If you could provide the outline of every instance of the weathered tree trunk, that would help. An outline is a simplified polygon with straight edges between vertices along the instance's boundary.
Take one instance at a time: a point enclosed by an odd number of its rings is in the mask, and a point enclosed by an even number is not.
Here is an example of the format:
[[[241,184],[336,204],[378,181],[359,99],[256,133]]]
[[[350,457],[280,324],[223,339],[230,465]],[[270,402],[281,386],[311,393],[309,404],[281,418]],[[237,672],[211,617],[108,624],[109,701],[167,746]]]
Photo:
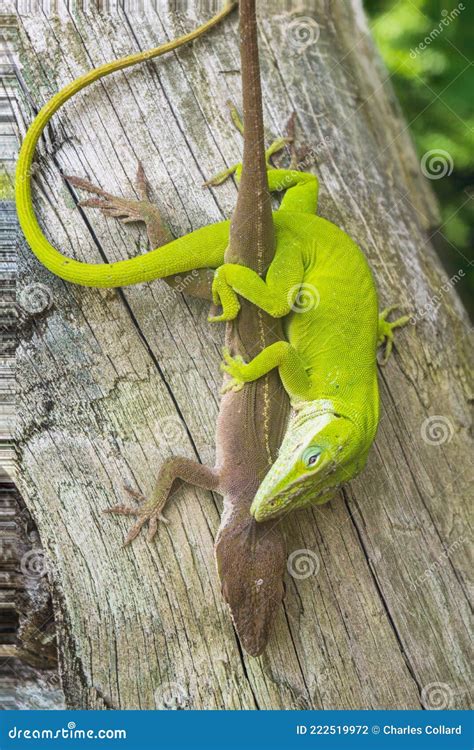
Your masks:
[[[266,125],[269,139],[280,132],[293,109],[297,112],[299,136],[311,149],[306,165],[321,177],[320,214],[338,224],[360,244],[374,269],[382,305],[400,302],[418,321],[398,334],[396,354],[380,375],[383,419],[366,471],[331,504],[284,519],[289,553],[299,550],[313,562],[313,575],[288,576],[286,597],[267,651],[256,660],[242,654],[221,597],[213,557],[213,540],[218,526],[219,500],[189,487],[180,491],[167,510],[168,521],[151,545],[141,538],[126,550],[120,545],[129,523],[101,515],[102,510],[125,499],[124,483],[149,494],[162,459],[176,451],[212,464],[214,427],[219,399],[221,330],[206,323],[207,306],[172,292],[161,281],[115,291],[78,288],[49,275],[19,241],[19,303],[33,314],[18,350],[18,481],[50,560],[49,578],[55,603],[63,687],[72,707],[154,708],[176,705],[195,708],[419,708],[439,703],[458,708],[468,703],[468,605],[467,484],[468,480],[466,316],[452,288],[443,291],[438,308],[430,302],[447,281],[428,239],[437,217],[400,113],[375,52],[359,1],[287,3],[259,1],[261,56]],[[146,251],[145,233],[78,209],[62,173],[86,176],[110,191],[130,196],[138,158],[144,161],[157,201],[176,236],[231,214],[237,192],[231,182],[212,190],[200,190],[204,179],[239,159],[242,143],[228,119],[225,100],[241,101],[236,16],[187,49],[101,82],[77,97],[55,119],[35,175],[36,204],[42,225],[55,245],[71,256],[92,262],[119,260]],[[38,12],[18,17],[16,116],[20,137],[36,111],[55,91],[92,66],[177,36],[203,19],[191,6],[184,15],[145,1],[145,11],[71,12],[59,2],[57,17]]]

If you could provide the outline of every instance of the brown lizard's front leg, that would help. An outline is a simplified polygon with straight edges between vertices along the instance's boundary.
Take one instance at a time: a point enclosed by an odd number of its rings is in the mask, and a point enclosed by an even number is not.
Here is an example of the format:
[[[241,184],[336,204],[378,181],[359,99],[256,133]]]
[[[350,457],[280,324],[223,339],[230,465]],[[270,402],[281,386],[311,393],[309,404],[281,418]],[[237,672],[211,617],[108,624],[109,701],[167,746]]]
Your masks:
[[[149,184],[142,163],[139,161],[135,183],[140,199],[125,199],[111,194],[83,178],[74,176],[65,176],[66,180],[73,186],[96,196],[82,200],[77,204],[82,207],[99,209],[105,216],[114,218],[125,224],[139,222],[145,223],[150,246],[154,249],[162,246],[173,240],[173,236],[163,220],[158,207],[149,200]],[[202,268],[194,270],[192,274],[187,275],[184,290],[182,277],[178,275],[166,277],[163,279],[169,286],[177,291],[184,291],[191,296],[209,301],[213,300],[211,291],[213,278],[213,269]]]
[[[136,538],[145,524],[149,523],[147,537],[150,542],[155,536],[159,521],[167,522],[162,515],[163,509],[177,485],[185,482],[207,490],[219,491],[220,478],[217,471],[185,457],[171,457],[164,462],[160,468],[156,485],[150,498],[146,500],[143,495],[133,490],[126,488],[130,495],[136,499],[144,501],[141,506],[132,507],[125,505],[117,505],[107,509],[103,512],[120,515],[135,516],[139,518],[133,526],[124,541],[125,546]]]

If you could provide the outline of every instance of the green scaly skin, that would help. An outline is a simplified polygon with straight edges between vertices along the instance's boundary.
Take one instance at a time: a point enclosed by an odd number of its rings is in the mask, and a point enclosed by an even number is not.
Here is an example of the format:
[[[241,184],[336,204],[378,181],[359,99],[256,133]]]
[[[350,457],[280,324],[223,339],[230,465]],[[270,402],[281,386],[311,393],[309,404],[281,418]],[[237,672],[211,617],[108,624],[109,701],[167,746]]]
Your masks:
[[[274,228],[267,181],[255,6],[255,0],[240,0],[239,5],[244,144],[243,173],[236,206],[231,221],[204,228],[173,242],[158,210],[148,200],[146,179],[142,166],[138,169],[136,185],[140,200],[127,200],[110,194],[81,177],[68,178],[71,184],[95,196],[81,203],[125,222],[144,220],[153,251],[144,256],[113,264],[92,265],[67,258],[50,244],[39,227],[32,204],[30,179],[32,159],[41,132],[59,107],[78,91],[105,75],[159,55],[201,35],[229,13],[234,4],[229,4],[211,20],[186,36],[155,49],[115,61],[85,75],[65,87],[40,111],[25,136],[17,166],[16,196],[18,213],[25,237],[40,261],[52,272],[72,283],[95,287],[115,287],[161,278],[179,287],[178,274],[194,270],[185,293],[211,300],[212,271],[225,261],[243,264],[262,273],[272,259],[274,251]],[[108,508],[106,512],[132,517],[136,519],[125,540],[129,544],[146,527],[151,541],[163,519],[162,511],[177,486],[184,482],[219,493],[224,497],[223,511],[215,545],[215,556],[224,595],[243,646],[252,655],[259,655],[266,645],[275,613],[284,594],[283,578],[286,567],[285,545],[278,525],[257,524],[249,512],[255,492],[277,452],[287,420],[288,402],[273,373],[248,386],[243,393],[229,393],[222,397],[216,431],[217,463],[213,468],[181,456],[172,456],[161,465],[152,495],[140,505],[121,504]],[[280,323],[270,328],[265,314],[243,299],[239,319],[226,325],[226,340],[232,351],[246,356],[278,340]],[[127,488],[134,499],[143,499],[138,490]]]
[[[387,355],[391,351],[394,328],[407,324],[408,316],[389,324],[385,319],[391,307],[378,316],[377,296],[371,272],[364,256],[355,243],[333,223],[315,215],[319,182],[314,175],[293,170],[268,168],[269,189],[274,192],[286,190],[279,210],[273,213],[276,244],[275,256],[264,280],[249,268],[234,264],[224,264],[224,254],[229,241],[229,220],[210,225],[159,247],[143,256],[111,264],[89,264],[67,258],[49,244],[23,202],[17,200],[18,211],[24,232],[36,256],[50,271],[72,283],[96,287],[124,286],[201,269],[215,270],[213,285],[214,302],[222,305],[223,314],[208,318],[213,322],[234,319],[240,310],[237,293],[275,317],[285,317],[285,331],[288,339],[269,346],[247,364],[225,353],[224,371],[232,376],[224,390],[239,390],[243,384],[258,379],[276,366],[295,410],[277,459],[260,486],[251,507],[251,512],[257,521],[265,521],[292,509],[329,500],[343,481],[348,481],[361,471],[376,433],[379,416],[376,358],[376,346],[387,341]],[[29,181],[23,173],[28,159],[26,155],[18,165],[17,194],[21,195],[28,181],[28,199],[31,205]],[[241,164],[209,182],[218,184],[233,171],[240,181]],[[277,141],[266,156],[282,145]],[[311,460],[310,447],[319,457]],[[29,148],[26,139],[22,151]]]
[[[379,315],[377,295],[371,271],[361,250],[343,231],[329,221],[315,215],[318,190],[317,178],[313,175],[283,170],[271,170],[268,174],[271,191],[293,185],[284,196],[280,209],[274,216],[277,243],[274,259],[263,279],[247,268],[234,264],[221,265],[216,271],[213,284],[213,302],[222,304],[222,313],[211,320],[228,320],[239,314],[238,294],[274,317],[284,317],[286,339],[268,347],[247,363],[225,351],[222,369],[231,376],[224,390],[235,390],[277,368],[294,410],[277,459],[261,484],[252,504],[251,513],[257,521],[267,521],[281,514],[313,503],[320,504],[330,500],[343,482],[347,482],[362,470],[376,433],[379,419],[379,399],[377,379],[377,346],[387,342],[385,362],[391,352],[394,328],[405,325],[409,319],[407,315],[389,324],[385,318],[395,307],[388,308]]]
[[[45,128],[55,113],[74,95],[96,81],[112,73],[160,56],[200,37],[226,17],[236,6],[236,1],[226,2],[223,9],[208,21],[193,31],[177,39],[147,51],[127,56],[90,71],[63,88],[42,108],[27,131],[18,156],[15,181],[15,200],[20,225],[26,239],[36,256],[51,272],[69,282],[90,287],[119,287],[174,275],[187,270],[210,267],[215,268],[221,262],[228,237],[228,222],[202,228],[185,237],[176,240],[143,256],[110,264],[90,264],[73,260],[64,256],[48,242],[38,223],[32,201],[31,180],[33,160],[37,144]]]

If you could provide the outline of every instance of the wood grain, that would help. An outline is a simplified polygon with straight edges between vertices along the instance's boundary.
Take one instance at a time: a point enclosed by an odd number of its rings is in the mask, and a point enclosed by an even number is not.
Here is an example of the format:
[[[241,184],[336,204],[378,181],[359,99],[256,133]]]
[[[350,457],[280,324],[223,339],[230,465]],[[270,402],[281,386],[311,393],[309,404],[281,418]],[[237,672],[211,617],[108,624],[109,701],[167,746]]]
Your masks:
[[[381,373],[382,421],[367,470],[328,506],[295,514],[284,522],[289,551],[302,550],[316,560],[314,575],[288,578],[286,597],[265,655],[255,660],[242,653],[220,595],[212,552],[220,499],[189,488],[181,490],[167,510],[168,521],[151,545],[141,538],[130,549],[119,546],[129,524],[100,514],[106,507],[125,500],[124,483],[148,494],[162,459],[176,451],[212,463],[218,399],[220,330],[208,327],[206,305],[171,292],[161,281],[112,292],[69,286],[43,269],[20,240],[17,283],[25,301],[44,295],[44,307],[32,316],[18,350],[18,470],[20,490],[34,516],[50,563],[50,579],[56,608],[62,677],[68,705],[78,708],[150,708],[174,705],[189,708],[420,708],[434,701],[433,683],[441,683],[441,697],[451,708],[469,705],[468,418],[467,319],[453,289],[447,289],[438,308],[429,302],[447,280],[429,241],[436,220],[433,199],[423,179],[401,114],[371,41],[358,1],[343,3],[259,3],[263,91],[268,139],[281,133],[292,110],[297,112],[299,138],[307,143],[321,183],[319,213],[345,229],[364,249],[374,270],[383,305],[398,302],[418,320],[399,335],[395,356]],[[76,195],[63,183],[62,174],[79,174],[118,194],[132,195],[137,159],[143,159],[157,202],[176,236],[231,214],[237,191],[231,181],[213,190],[201,190],[202,181],[239,159],[242,144],[228,119],[225,100],[240,101],[236,21],[235,17],[195,44],[167,57],[113,77],[77,96],[56,118],[36,162],[35,195],[40,222],[55,245],[71,256],[92,262],[119,260],[146,251],[145,233],[75,207]],[[35,111],[57,90],[90,67],[174,37],[196,26],[203,16],[192,7],[178,14],[162,2],[137,11],[71,13],[61,2],[56,17],[38,8],[18,15],[17,88],[12,102],[20,138]],[[429,438],[433,415],[440,415],[449,439]]]

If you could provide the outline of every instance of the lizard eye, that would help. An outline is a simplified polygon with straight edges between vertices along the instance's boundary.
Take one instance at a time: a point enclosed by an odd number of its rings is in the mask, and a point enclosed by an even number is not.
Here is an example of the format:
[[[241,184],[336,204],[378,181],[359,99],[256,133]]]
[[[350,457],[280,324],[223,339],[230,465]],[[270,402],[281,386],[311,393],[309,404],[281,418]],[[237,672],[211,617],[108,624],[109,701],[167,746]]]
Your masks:
[[[302,460],[307,468],[314,468],[318,461],[321,454],[321,450],[315,446],[311,446],[303,452]]]

